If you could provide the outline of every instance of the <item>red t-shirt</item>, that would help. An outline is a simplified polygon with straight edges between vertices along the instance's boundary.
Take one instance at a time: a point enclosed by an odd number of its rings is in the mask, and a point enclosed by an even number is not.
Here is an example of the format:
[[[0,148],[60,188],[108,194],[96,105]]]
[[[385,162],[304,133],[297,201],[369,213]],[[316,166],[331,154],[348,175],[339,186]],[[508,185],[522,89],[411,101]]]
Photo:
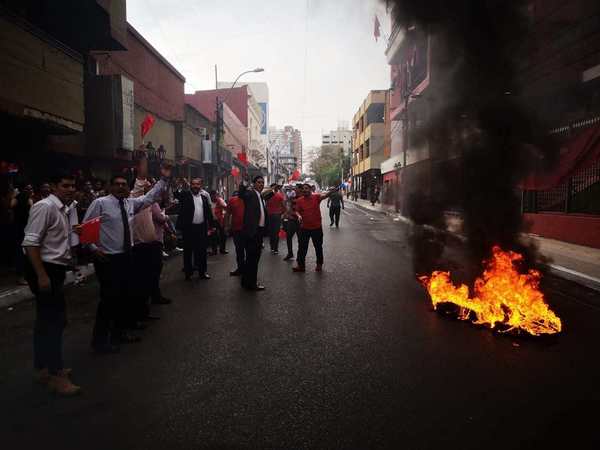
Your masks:
[[[229,199],[229,202],[227,208],[232,217],[232,221],[231,226],[233,231],[241,231],[243,227],[244,213],[244,208],[245,208],[243,200],[239,196],[234,196]]]
[[[284,206],[285,196],[281,192],[277,192],[266,202],[267,206],[267,211],[269,215],[278,214],[282,214],[284,211]]]
[[[301,229],[313,230],[321,228],[321,211],[320,209],[321,195],[312,193],[309,197],[301,196],[296,201],[296,210],[302,218]]]

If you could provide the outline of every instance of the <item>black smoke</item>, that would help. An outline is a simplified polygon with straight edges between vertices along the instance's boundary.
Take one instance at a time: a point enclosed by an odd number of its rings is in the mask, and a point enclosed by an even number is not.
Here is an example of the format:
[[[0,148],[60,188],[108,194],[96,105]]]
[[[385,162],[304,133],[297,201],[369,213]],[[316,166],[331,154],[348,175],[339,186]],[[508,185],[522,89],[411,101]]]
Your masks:
[[[428,273],[438,268],[446,237],[433,232],[433,228],[443,227],[445,210],[459,210],[464,220],[464,227],[470,262],[475,267],[480,267],[481,260],[489,256],[492,245],[524,253],[528,264],[534,265],[537,258],[535,249],[522,243],[519,237],[523,227],[518,185],[542,154],[555,152],[555,147],[546,137],[546,129],[524,99],[519,62],[526,58],[529,27],[526,2],[519,0],[395,0],[387,2],[394,17],[406,30],[414,26],[432,36],[431,60],[432,74],[430,87],[423,95],[429,102],[431,111],[425,127],[413,136],[417,141],[426,137],[430,144],[431,170],[426,178],[421,178],[410,184],[408,199],[408,214],[418,226],[413,236],[416,273]]]

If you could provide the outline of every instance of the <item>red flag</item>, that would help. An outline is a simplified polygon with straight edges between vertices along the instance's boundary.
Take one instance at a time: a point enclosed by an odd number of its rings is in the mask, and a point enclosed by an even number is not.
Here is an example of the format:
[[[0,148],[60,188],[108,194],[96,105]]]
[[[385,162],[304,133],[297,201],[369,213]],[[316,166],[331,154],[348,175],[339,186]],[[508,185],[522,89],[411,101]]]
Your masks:
[[[375,16],[374,29],[374,36],[377,43],[379,36],[380,38],[380,24],[379,20],[377,16]]]
[[[90,244],[99,242],[100,226],[100,216],[95,218],[81,224],[81,232],[79,240],[81,244]]]
[[[296,181],[299,180],[301,175],[300,171],[296,169],[292,174],[290,178],[292,181]]]
[[[240,175],[240,171],[237,167],[233,167],[231,170],[231,175],[234,177],[238,177]]]
[[[249,165],[248,164],[248,161],[247,154],[244,152],[240,152],[237,156],[238,160],[245,166]]]
[[[150,130],[153,126],[155,121],[155,118],[150,114],[146,114],[145,118],[141,124],[141,134],[142,140],[144,137]]]

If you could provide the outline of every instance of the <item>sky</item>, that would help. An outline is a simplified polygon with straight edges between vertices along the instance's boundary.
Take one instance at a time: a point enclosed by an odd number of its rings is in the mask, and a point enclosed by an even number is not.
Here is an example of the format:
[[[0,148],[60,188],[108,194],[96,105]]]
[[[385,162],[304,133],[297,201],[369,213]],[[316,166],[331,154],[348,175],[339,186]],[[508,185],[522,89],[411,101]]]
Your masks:
[[[215,88],[215,65],[217,65],[219,81],[233,81],[241,72],[258,67],[265,68],[265,72],[245,75],[240,81],[265,81],[269,88],[269,126],[291,125],[301,130],[305,146],[320,145],[322,133],[337,128],[339,121],[345,121],[351,126],[352,117],[370,90],[390,88],[390,70],[385,57],[385,39],[383,35],[376,43],[373,34],[375,13],[379,17],[383,33],[389,35],[389,18],[385,13],[385,7],[377,0],[228,0],[210,1],[188,0],[127,0],[127,19],[186,79],[185,93]]]

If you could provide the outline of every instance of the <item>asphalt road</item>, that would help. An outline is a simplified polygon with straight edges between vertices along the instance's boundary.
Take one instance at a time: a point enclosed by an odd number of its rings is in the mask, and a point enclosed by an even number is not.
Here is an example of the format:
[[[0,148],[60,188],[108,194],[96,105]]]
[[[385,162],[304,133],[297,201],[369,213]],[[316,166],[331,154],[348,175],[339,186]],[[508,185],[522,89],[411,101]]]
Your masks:
[[[234,262],[233,254],[209,258],[210,281],[183,282],[180,256],[170,260],[166,268],[163,290],[175,303],[154,308],[163,318],[144,332],[144,342],[124,347],[121,354],[101,357],[91,355],[88,348],[98,287],[93,280],[68,290],[71,322],[66,332],[65,354],[75,382],[84,388],[83,396],[72,399],[55,398],[31,382],[31,302],[0,312],[0,445],[2,449],[226,449],[230,448],[331,449],[484,449],[598,448],[597,422],[599,399],[597,384],[600,367],[597,357],[600,311],[594,304],[594,293],[560,280],[548,279],[544,285],[550,303],[564,321],[564,334],[552,340],[518,340],[434,314],[423,290],[415,280],[404,225],[351,206],[343,213],[341,229],[325,229],[325,272],[314,273],[314,253],[309,253],[307,274],[292,274],[290,264],[264,251],[259,278],[268,287],[265,292],[247,293],[228,274]]]

